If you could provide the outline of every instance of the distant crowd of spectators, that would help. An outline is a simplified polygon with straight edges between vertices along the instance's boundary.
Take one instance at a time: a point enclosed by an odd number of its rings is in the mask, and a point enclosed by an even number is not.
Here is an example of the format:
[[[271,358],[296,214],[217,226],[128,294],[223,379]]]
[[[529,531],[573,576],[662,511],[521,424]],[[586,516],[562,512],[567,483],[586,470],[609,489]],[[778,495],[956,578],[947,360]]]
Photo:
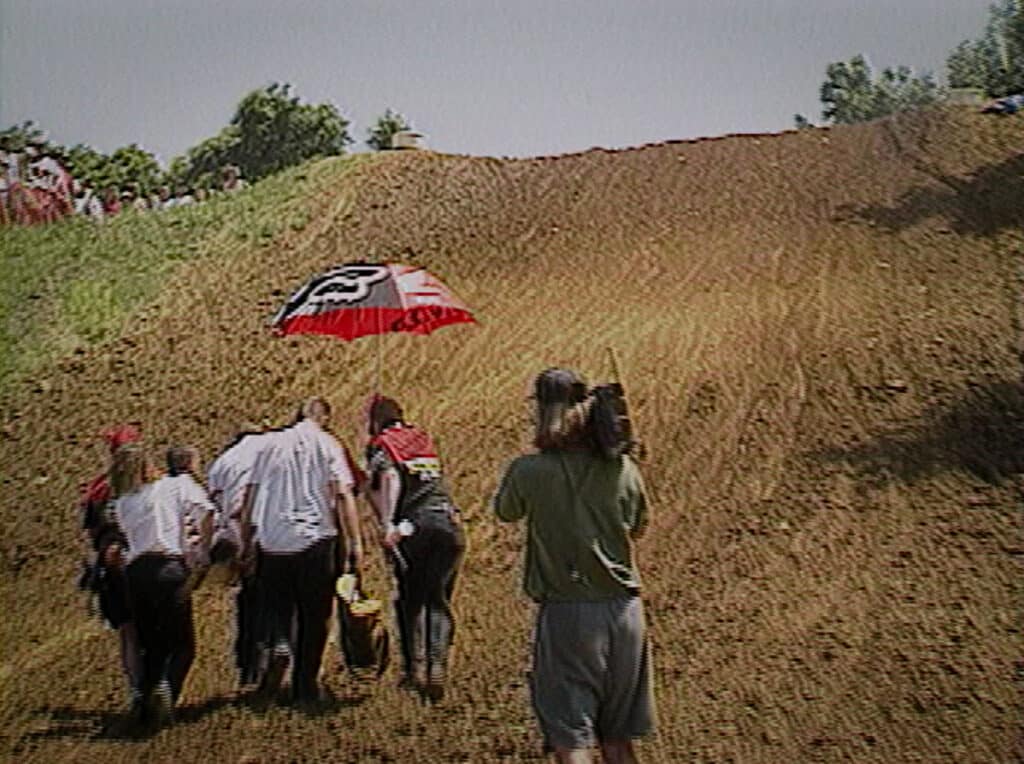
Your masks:
[[[99,222],[128,210],[143,211],[170,209],[202,202],[214,194],[241,190],[247,186],[237,167],[230,165],[223,168],[219,188],[209,188],[180,185],[173,189],[166,185],[161,186],[152,194],[145,194],[137,182],[123,189],[111,185],[98,191],[90,183],[77,180],[47,148],[44,142],[38,140],[16,153],[0,148],[0,224],[30,225],[53,222],[76,214]]]

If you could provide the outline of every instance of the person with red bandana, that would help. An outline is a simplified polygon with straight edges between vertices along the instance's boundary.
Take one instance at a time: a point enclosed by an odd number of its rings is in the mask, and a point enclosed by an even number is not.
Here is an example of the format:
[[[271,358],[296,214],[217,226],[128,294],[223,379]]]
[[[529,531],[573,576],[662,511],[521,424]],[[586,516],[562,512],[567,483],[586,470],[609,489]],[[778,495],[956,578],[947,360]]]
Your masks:
[[[375,511],[381,530],[381,542],[392,558],[397,586],[395,606],[403,663],[403,685],[418,689],[428,700],[437,701],[443,697],[448,665],[448,655],[455,629],[451,602],[456,576],[464,553],[465,543],[458,512],[444,483],[440,460],[431,437],[424,431],[405,422],[401,406],[392,399],[376,395],[371,401],[368,414],[369,443],[367,449],[369,484],[367,495]]]
[[[83,488],[79,506],[83,532],[93,556],[80,583],[81,587],[97,594],[100,614],[105,622],[119,633],[121,662],[129,688],[130,701],[134,707],[139,704],[138,689],[142,665],[137,633],[128,602],[127,585],[122,566],[123,540],[115,524],[111,522],[108,510],[108,503],[112,497],[107,467]],[[132,425],[119,425],[106,430],[101,437],[111,459],[120,447],[140,440],[140,432]]]

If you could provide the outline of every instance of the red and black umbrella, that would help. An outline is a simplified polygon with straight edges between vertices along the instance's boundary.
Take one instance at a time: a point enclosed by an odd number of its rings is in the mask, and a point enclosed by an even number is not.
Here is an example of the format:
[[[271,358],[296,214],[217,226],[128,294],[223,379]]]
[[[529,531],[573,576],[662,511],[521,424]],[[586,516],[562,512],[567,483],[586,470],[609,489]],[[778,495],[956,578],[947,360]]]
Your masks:
[[[326,334],[349,340],[364,336],[399,332],[426,334],[444,326],[460,323],[476,323],[468,308],[438,279],[423,268],[400,264],[367,264],[357,263],[339,266],[316,276],[297,290],[272,319],[272,328],[277,335],[306,334]],[[378,388],[380,383],[379,356],[378,351]]]

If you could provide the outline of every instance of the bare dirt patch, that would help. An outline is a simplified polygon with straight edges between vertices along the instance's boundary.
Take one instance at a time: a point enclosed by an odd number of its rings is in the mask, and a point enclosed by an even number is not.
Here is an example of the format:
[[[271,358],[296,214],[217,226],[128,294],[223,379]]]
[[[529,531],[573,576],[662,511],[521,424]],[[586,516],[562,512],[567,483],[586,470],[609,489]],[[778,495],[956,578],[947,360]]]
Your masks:
[[[615,346],[650,454],[643,467],[655,502],[654,524],[640,551],[652,623],[661,727],[642,753],[655,761],[993,762],[1015,760],[1021,733],[1022,456],[1024,448],[1021,330],[1024,131],[1019,124],[948,109],[851,128],[658,145],[521,161],[409,153],[370,160],[311,199],[309,223],[264,246],[186,265],[118,341],[67,359],[14,389],[4,402],[0,449],[4,619],[0,694],[3,750],[17,761],[102,760],[348,761],[529,760],[540,756],[525,685],[530,606],[519,593],[520,530],[498,526],[486,505],[503,462],[525,445],[524,393],[530,376],[551,363],[575,365],[595,380],[609,374],[604,348]],[[451,694],[440,709],[426,709],[389,686],[352,683],[327,660],[335,702],[313,717],[284,707],[260,712],[232,700],[229,591],[212,587],[198,594],[201,653],[186,689],[181,723],[149,740],[126,737],[118,720],[123,700],[113,637],[88,620],[72,586],[77,557],[73,504],[77,485],[95,469],[89,438],[109,422],[139,420],[152,447],[191,441],[211,456],[239,418],[286,419],[302,396],[320,391],[351,415],[338,434],[355,445],[361,403],[373,382],[375,344],[269,336],[264,322],[292,287],[325,266],[363,257],[422,263],[440,275],[477,311],[480,326],[448,328],[428,338],[389,337],[385,386],[437,437],[468,524],[471,547],[456,601],[459,631]],[[375,568],[373,586],[384,590],[383,568]]]

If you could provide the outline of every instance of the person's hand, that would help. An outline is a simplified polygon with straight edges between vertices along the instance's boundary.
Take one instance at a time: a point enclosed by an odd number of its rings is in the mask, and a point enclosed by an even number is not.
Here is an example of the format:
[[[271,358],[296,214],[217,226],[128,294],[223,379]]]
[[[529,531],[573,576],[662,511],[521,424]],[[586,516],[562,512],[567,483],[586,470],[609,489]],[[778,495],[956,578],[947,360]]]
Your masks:
[[[394,550],[402,537],[401,531],[397,527],[393,526],[386,530],[381,536],[381,546],[388,551]]]
[[[239,554],[238,563],[239,571],[243,577],[248,578],[254,575],[256,570],[256,549],[254,543],[242,548]]]
[[[354,574],[361,574],[362,570],[362,544],[355,544],[349,552],[348,555],[348,563],[351,567]]]
[[[103,566],[112,569],[118,569],[122,567],[124,562],[122,546],[118,543],[111,543],[103,550]]]

